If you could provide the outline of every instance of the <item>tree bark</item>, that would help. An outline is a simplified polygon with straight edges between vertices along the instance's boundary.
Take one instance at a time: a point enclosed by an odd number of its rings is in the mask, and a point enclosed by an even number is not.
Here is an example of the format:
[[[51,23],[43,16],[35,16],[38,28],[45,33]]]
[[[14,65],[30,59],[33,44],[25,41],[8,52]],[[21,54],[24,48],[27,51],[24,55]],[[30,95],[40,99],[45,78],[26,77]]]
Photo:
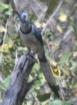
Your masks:
[[[11,76],[11,82],[9,87],[7,91],[6,92],[4,99],[1,105],[21,105],[24,99],[26,94],[29,90],[33,84],[34,82],[34,80],[28,83],[27,81],[30,73],[34,64],[35,60],[33,56],[32,55],[32,54],[29,55],[28,53],[26,56],[24,55],[20,57],[18,63],[15,65],[14,70]]]

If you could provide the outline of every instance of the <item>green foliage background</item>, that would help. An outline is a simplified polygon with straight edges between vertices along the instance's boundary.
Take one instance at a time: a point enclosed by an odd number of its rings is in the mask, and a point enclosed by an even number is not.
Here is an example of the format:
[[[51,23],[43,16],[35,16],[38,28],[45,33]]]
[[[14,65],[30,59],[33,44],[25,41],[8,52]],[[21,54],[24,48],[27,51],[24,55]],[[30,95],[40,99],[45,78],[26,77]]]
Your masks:
[[[19,56],[25,53],[27,53],[27,48],[23,45],[22,44],[22,43],[19,37],[18,37],[16,32],[12,33],[13,32],[9,32],[12,30],[8,30],[6,26],[6,20],[7,20],[10,15],[11,17],[12,11],[12,10],[11,6],[3,3],[0,3],[0,39],[4,39],[3,45],[0,46],[0,79],[1,77],[0,84],[0,100],[2,100],[4,96],[4,94],[8,87],[10,82],[10,77],[11,79],[10,75],[13,70],[14,64],[15,64],[16,52],[17,51]],[[40,88],[45,85],[46,82],[42,73],[40,69],[39,63],[36,63],[30,76],[30,80],[31,80],[37,76],[38,76],[38,79],[35,84],[30,91],[27,97],[25,98],[24,105],[32,105],[33,100],[36,96],[37,97],[41,105],[71,105],[71,102],[69,101],[63,101],[53,98],[49,90],[49,93],[42,94],[44,95],[39,94],[41,89]],[[63,72],[65,65],[67,69],[68,66],[68,69],[74,72],[75,73],[77,73],[77,69],[76,71],[77,65],[77,61],[75,61],[73,60],[73,56],[74,52],[67,52],[69,53],[64,53],[62,57],[60,59],[58,63],[60,67],[62,72]],[[48,31],[44,37],[45,37],[48,42],[54,41],[56,44],[55,38],[57,39],[55,34],[49,30]],[[51,54],[49,52],[46,43],[45,46],[46,54],[50,62],[54,59],[53,58]],[[53,5],[51,9],[51,5],[49,5],[48,14],[46,15],[49,15],[55,6],[56,3],[57,5],[58,0],[55,1],[51,4]],[[75,33],[75,35],[77,34],[76,31],[76,27],[73,21],[70,21],[70,27],[71,25]],[[71,82],[73,83],[70,82],[69,87],[73,87],[72,88],[76,86],[76,81]],[[75,43],[74,50],[75,52],[77,49],[77,43]],[[5,35],[6,33],[6,37],[3,36],[3,31]],[[65,76],[64,74],[64,79],[67,76],[66,74]],[[3,27],[3,28],[1,27],[2,25]],[[71,67],[70,65],[71,63]],[[68,75],[69,76],[69,73]]]

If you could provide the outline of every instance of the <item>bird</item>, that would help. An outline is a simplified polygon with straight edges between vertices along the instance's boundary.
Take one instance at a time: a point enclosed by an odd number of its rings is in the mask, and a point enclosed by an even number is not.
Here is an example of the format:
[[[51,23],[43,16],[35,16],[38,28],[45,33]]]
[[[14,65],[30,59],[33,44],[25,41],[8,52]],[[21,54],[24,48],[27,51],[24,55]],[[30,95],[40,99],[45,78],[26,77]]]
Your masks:
[[[59,88],[56,84],[56,82],[51,70],[50,66],[45,54],[44,45],[41,33],[41,29],[38,28],[30,21],[28,12],[22,11],[19,13],[18,14],[20,24],[19,33],[21,39],[24,44],[25,44],[29,51],[32,51],[37,54],[40,64],[40,67],[43,72],[49,86],[53,92],[54,92],[55,96],[59,97]]]

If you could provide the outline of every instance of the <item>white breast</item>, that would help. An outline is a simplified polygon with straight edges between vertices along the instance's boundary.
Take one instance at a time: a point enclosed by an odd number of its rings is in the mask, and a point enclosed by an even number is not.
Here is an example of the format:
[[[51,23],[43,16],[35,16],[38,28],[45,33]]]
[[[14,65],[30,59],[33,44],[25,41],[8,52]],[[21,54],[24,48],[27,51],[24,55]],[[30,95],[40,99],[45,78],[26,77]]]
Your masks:
[[[33,34],[34,33],[30,33],[26,35],[22,34],[22,32],[20,32],[20,36],[23,43],[25,43],[26,46],[35,52],[37,52],[38,48],[42,47],[41,46],[40,42],[37,40]],[[36,44],[37,44],[37,45],[36,46]]]

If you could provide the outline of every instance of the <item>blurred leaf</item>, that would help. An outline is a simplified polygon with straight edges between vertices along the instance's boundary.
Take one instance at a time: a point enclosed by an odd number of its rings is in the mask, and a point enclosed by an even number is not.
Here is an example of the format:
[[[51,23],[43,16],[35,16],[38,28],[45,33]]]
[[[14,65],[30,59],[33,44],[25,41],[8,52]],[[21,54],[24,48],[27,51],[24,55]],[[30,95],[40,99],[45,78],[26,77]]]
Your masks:
[[[66,22],[67,20],[67,15],[63,12],[61,12],[59,18],[60,21],[62,22]]]
[[[37,96],[40,102],[41,101],[45,101],[50,98],[50,93],[46,93],[48,94],[39,95],[41,94],[37,95]]]
[[[63,105],[62,101],[60,100],[55,100],[49,103],[51,104],[48,105]]]
[[[8,9],[10,10],[5,11],[5,15],[10,16],[12,13],[12,9]]]
[[[63,32],[62,27],[58,25],[57,24],[57,29],[61,34]]]
[[[12,9],[10,5],[2,3],[0,3],[0,12],[6,13],[4,14],[7,15],[11,15],[12,11]]]
[[[57,65],[55,66],[52,67],[52,72],[54,76],[55,77],[57,78],[61,77],[61,73],[62,75],[60,67]]]
[[[49,105],[71,105],[71,102],[67,101],[55,100],[52,101],[52,103],[51,101]]]
[[[9,42],[4,44],[0,47],[0,52],[7,53],[9,53],[9,48],[10,50],[13,46],[13,43],[10,39]]]
[[[37,27],[40,28],[42,26],[42,22],[41,24],[38,20],[34,22]]]
[[[62,66],[69,61],[70,57],[72,54],[71,52],[65,52],[60,59],[60,62],[59,62]]]
[[[7,32],[7,29],[5,27],[1,26],[0,27],[0,33],[5,32]]]
[[[75,36],[77,39],[77,26],[74,21],[74,20],[69,17],[68,19],[69,23],[73,30]]]
[[[41,85],[43,85],[46,81],[45,82],[45,78],[43,74],[44,73],[39,73],[38,76],[39,76],[39,80],[36,81],[35,86],[36,91],[38,91],[39,90]]]
[[[11,76],[8,76],[8,77],[4,79],[1,83],[1,84],[0,88],[4,90],[6,90],[7,89],[10,82],[10,80]]]
[[[45,101],[49,99],[51,94],[51,90],[48,85],[47,83],[43,83],[43,85],[41,85],[39,90],[37,92],[37,96],[40,101]]]
[[[3,64],[4,60],[3,54],[1,52],[0,57],[0,66]]]
[[[65,101],[67,102],[63,102],[63,105],[72,105],[70,101]]]
[[[0,3],[0,12],[4,12],[2,11],[10,9],[10,6],[6,4],[2,3]]]

